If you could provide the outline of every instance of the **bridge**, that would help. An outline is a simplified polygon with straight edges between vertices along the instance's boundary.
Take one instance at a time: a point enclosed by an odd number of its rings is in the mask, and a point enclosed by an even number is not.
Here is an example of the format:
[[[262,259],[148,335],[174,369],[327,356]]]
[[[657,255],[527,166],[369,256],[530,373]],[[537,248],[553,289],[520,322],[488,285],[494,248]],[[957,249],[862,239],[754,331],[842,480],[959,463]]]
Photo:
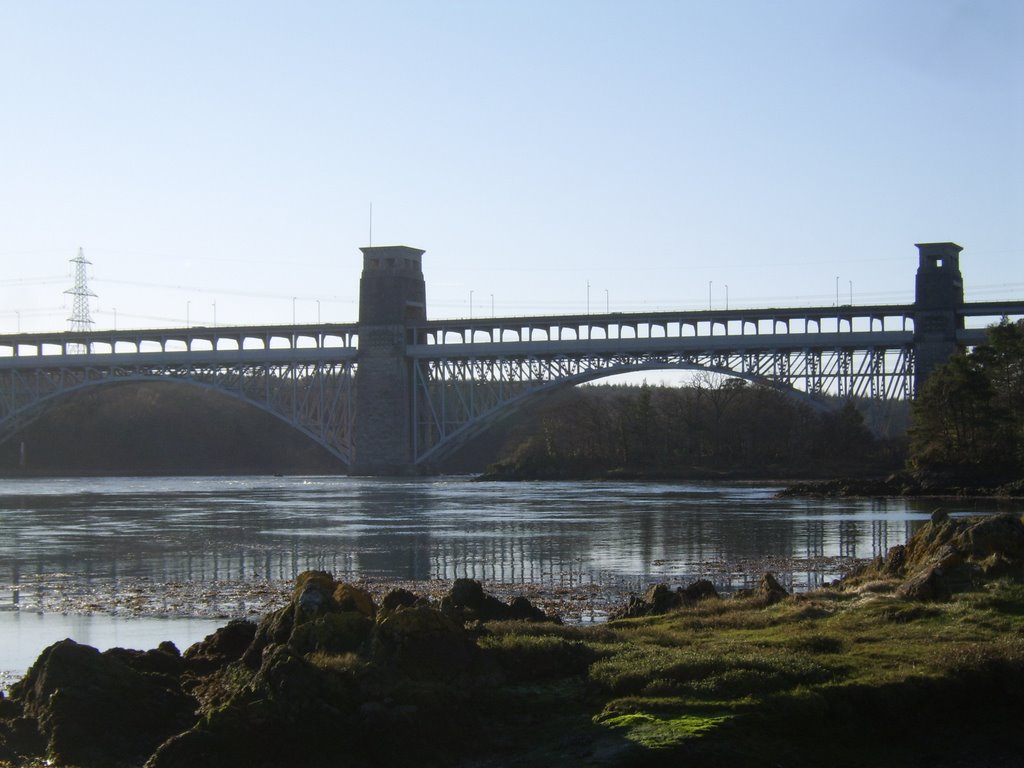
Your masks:
[[[955,243],[921,243],[913,304],[624,313],[434,320],[427,320],[421,250],[402,246],[364,247],[358,323],[38,333],[0,336],[0,443],[12,438],[51,403],[87,388],[127,381],[176,381],[213,389],[244,400],[289,423],[331,452],[354,474],[382,475],[424,473],[489,425],[544,394],[565,387],[621,373],[667,369],[702,369],[778,387],[815,402],[834,398],[911,399],[931,370],[959,349],[984,342],[987,325],[1003,317],[1024,318],[1024,301],[965,303],[958,247]]]

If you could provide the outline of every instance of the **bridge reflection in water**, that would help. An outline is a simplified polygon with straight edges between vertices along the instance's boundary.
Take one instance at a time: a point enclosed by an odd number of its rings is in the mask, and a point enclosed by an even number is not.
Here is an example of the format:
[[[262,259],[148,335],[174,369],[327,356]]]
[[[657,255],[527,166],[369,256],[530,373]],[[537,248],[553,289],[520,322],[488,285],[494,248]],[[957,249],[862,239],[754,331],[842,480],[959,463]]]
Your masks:
[[[775,570],[789,586],[804,590],[835,577],[849,559],[876,557],[907,538],[930,514],[935,501],[774,499],[772,488],[729,485],[570,483],[475,483],[463,480],[393,481],[333,478],[117,479],[8,482],[0,495],[0,604],[30,608],[67,595],[72,603],[102,602],[100,595],[116,594],[124,606],[135,590],[160,593],[168,612],[188,610],[174,601],[219,594],[218,601],[230,604],[232,591],[272,581],[288,581],[304,569],[326,569],[341,577],[424,582],[469,577],[492,583],[535,585],[555,589],[596,586],[635,591],[657,580],[683,585],[699,577],[710,577],[721,591],[750,586],[764,570]],[[950,513],[992,511],[968,502],[952,502]]]

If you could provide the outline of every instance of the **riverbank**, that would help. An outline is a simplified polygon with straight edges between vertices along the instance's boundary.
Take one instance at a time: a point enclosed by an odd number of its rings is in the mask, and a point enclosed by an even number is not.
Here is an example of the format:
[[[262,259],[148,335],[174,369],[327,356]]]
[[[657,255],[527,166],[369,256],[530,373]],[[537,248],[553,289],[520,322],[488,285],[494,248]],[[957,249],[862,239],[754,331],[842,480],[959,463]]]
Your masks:
[[[777,497],[863,498],[870,497],[919,497],[994,498],[1019,499],[1024,498],[1024,479],[1002,474],[989,474],[978,472],[932,472],[919,471],[893,473],[884,477],[854,477],[832,478],[825,480],[807,480],[788,486],[777,493]]]
[[[758,766],[1007,766],[1019,764],[1019,720],[1024,702],[1024,522],[1010,514],[966,521],[938,513],[912,538],[830,588],[790,596],[766,576],[752,592],[722,599],[705,586],[654,590],[623,613],[633,616],[590,627],[559,623],[526,601],[505,601],[485,593],[475,581],[455,582],[439,602],[396,588],[380,599],[317,571],[301,575],[285,605],[256,622],[234,622],[184,653],[166,644],[145,652],[112,651],[102,654],[67,641],[50,648],[0,707],[0,759],[16,764],[39,758],[90,768],[122,763],[161,768],[218,766],[433,766],[621,766],[687,764],[742,768]]]

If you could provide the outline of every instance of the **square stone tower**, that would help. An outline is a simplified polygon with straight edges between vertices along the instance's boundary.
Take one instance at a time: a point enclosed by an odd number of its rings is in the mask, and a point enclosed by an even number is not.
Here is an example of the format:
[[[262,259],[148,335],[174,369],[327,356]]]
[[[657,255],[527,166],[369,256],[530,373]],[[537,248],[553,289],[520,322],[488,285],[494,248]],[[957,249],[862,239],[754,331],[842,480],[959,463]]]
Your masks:
[[[951,242],[915,244],[919,251],[919,266],[916,276],[916,289],[914,319],[915,394],[920,392],[921,387],[932,370],[947,361],[958,349],[957,331],[965,326],[962,318],[956,311],[964,302],[963,280],[958,258],[963,247]]]
[[[407,475],[415,472],[412,430],[412,363],[406,356],[406,346],[410,341],[407,330],[408,324],[426,319],[425,285],[421,258],[425,251],[405,246],[362,247],[363,269],[360,281],[359,340],[355,386],[354,451],[353,474],[372,475]]]

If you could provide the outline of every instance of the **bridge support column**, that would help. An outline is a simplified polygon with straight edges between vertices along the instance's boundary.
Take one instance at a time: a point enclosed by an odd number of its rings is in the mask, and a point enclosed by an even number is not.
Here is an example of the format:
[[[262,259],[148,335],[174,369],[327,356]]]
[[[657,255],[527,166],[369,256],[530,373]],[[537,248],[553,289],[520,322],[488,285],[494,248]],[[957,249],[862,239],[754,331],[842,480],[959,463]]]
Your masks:
[[[425,320],[425,288],[421,258],[424,251],[405,246],[362,247],[364,259],[360,283],[359,340],[355,386],[354,453],[352,473],[359,475],[407,475],[416,472],[413,448],[412,409],[413,386],[411,361],[406,357],[407,323]]]
[[[914,384],[916,396],[933,369],[945,363],[958,349],[957,330],[964,327],[963,318],[957,316],[957,309],[964,304],[963,281],[959,265],[959,257],[962,247],[952,242],[916,244],[919,251],[919,266],[916,276],[916,290],[914,320]]]

